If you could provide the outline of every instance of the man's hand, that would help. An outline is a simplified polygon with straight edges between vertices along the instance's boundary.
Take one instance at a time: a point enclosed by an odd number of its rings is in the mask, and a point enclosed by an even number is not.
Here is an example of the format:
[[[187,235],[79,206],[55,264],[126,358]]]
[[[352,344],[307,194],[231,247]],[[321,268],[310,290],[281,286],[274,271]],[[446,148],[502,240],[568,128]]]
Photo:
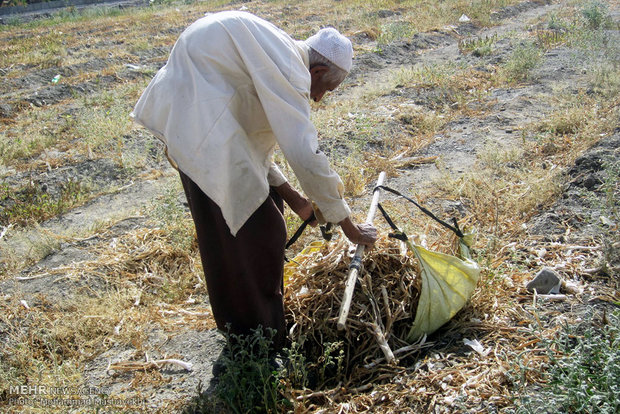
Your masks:
[[[312,204],[308,199],[304,198],[303,201],[299,201],[295,207],[289,204],[292,210],[304,221],[313,216],[314,212]],[[313,227],[317,225],[318,223],[316,219],[315,219],[309,223]]]
[[[351,218],[347,218],[339,223],[345,235],[352,243],[357,244],[362,244],[366,246],[370,247],[376,242],[377,238],[377,231],[375,227],[371,224],[355,224],[349,219]]]
[[[278,193],[292,210],[304,221],[311,217],[314,212],[311,201],[306,198],[295,189],[287,182],[275,188]],[[315,227],[318,223],[317,220],[314,220],[308,224]]]
[[[304,221],[311,217],[314,212],[311,201],[306,198],[287,182],[275,188],[278,193],[292,210]],[[354,244],[362,244],[370,247],[377,241],[377,230],[372,224],[354,224],[348,217],[339,223],[346,237]],[[314,219],[309,225],[316,226],[319,222]]]

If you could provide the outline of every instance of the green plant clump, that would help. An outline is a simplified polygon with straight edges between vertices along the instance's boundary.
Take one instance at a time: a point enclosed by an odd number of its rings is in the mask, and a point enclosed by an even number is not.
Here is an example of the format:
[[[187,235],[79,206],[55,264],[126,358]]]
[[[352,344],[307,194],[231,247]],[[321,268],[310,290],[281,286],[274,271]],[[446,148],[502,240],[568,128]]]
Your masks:
[[[512,55],[506,63],[504,67],[504,71],[506,75],[507,80],[511,82],[517,82],[524,81],[528,79],[532,70],[539,64],[542,58],[542,50],[538,48],[533,44],[525,44],[517,46]]]
[[[493,46],[497,41],[497,36],[496,34],[492,36],[478,37],[470,39],[466,39],[459,42],[459,50],[463,53],[470,53],[477,57],[481,57],[489,55],[493,52]]]
[[[607,5],[597,1],[593,1],[584,5],[581,13],[586,22],[587,26],[592,29],[597,29],[605,27],[610,25],[612,20],[609,16],[608,9]]]
[[[608,414],[620,412],[620,311],[615,311],[612,315],[604,317],[604,325],[600,327],[590,324],[567,325],[556,339],[547,343],[549,359],[549,368],[546,374],[547,384],[534,395],[522,396],[518,412],[527,413],[586,413]]]
[[[4,207],[0,212],[0,225],[6,225],[13,224],[24,225],[41,222],[45,220],[63,213],[85,201],[88,197],[90,192],[88,188],[77,181],[70,180],[63,184],[59,195],[55,197],[50,195],[33,185],[29,185],[17,191],[5,185],[0,188],[0,201]]]
[[[266,333],[259,327],[249,335],[242,335],[226,334],[227,343],[216,363],[221,365],[222,372],[216,378],[217,384],[214,391],[216,399],[211,399],[201,394],[201,387],[199,386],[199,395],[185,411],[193,413],[199,412],[214,413],[224,412],[239,413],[273,413],[286,412],[287,408],[293,408],[292,403],[283,395],[284,385],[277,370],[271,351],[272,340],[275,333],[274,329],[267,329]]]
[[[332,386],[343,379],[345,355],[342,342],[327,342],[313,352],[309,352],[304,345],[305,339],[293,343],[278,354],[273,353],[272,347],[275,331],[269,328],[265,331],[260,327],[248,335],[237,335],[225,333],[227,343],[215,364],[214,371],[219,371],[211,384],[216,384],[210,391],[203,392],[201,384],[198,388],[198,394],[185,409],[185,413],[270,413],[291,412],[295,411],[295,404],[291,394],[291,390],[323,389],[327,386]]]

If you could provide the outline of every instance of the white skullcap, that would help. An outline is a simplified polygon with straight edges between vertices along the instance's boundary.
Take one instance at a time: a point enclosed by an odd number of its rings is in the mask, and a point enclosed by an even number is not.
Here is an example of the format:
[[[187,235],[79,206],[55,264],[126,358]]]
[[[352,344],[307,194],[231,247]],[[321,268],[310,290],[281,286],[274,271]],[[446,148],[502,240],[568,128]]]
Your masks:
[[[348,72],[350,71],[352,65],[353,51],[352,45],[350,40],[341,34],[334,28],[325,28],[320,30],[314,35],[308,38],[305,43],[340,68]]]

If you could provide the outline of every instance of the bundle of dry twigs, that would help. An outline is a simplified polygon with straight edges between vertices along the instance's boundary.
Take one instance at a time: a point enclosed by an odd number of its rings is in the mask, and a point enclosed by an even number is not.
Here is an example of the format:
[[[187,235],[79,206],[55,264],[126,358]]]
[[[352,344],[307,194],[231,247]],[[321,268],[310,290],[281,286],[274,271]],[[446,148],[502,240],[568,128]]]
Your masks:
[[[290,331],[293,340],[304,343],[304,350],[310,358],[320,356],[326,343],[343,342],[345,349],[345,369],[353,376],[367,373],[371,367],[376,366],[376,361],[384,359],[385,353],[382,346],[398,349],[408,345],[402,340],[414,320],[420,287],[420,280],[417,262],[399,241],[385,237],[380,238],[373,249],[365,253],[363,260],[364,264],[350,309],[346,331],[339,331],[336,324],[350,261],[355,249],[343,236],[335,241],[323,243],[320,249],[298,255],[294,260],[295,271],[287,280],[285,292],[285,302],[289,320],[294,321]]]

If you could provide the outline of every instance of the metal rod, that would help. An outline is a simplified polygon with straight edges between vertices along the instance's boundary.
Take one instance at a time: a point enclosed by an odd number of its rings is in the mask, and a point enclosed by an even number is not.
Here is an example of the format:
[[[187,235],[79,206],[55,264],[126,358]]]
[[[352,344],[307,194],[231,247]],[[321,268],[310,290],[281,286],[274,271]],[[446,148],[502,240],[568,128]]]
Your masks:
[[[358,243],[356,251],[349,267],[349,272],[347,280],[345,284],[345,289],[342,303],[341,304],[337,326],[339,330],[344,330],[346,327],[346,322],[350,308],[354,290],[357,279],[362,263],[362,257],[366,246]],[[366,222],[368,224],[372,224],[376,212],[380,194],[380,190],[376,187],[383,185],[386,173],[382,171],[379,175],[369,210],[367,215]]]

